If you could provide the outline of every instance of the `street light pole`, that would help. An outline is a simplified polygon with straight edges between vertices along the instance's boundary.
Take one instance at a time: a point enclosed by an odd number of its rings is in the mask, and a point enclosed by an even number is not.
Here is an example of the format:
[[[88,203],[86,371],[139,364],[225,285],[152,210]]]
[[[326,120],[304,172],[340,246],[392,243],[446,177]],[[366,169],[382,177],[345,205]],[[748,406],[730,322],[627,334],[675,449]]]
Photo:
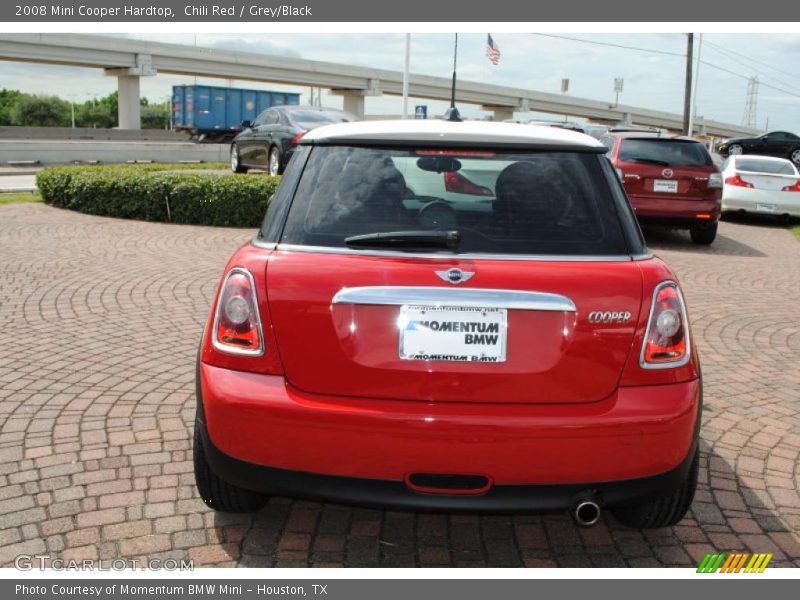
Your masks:
[[[690,130],[691,122],[690,118],[691,110],[692,71],[693,53],[693,34],[688,32],[687,37],[686,66],[684,104],[683,127],[684,135],[690,135]]]
[[[405,57],[403,77],[403,86],[402,90],[403,98],[403,108],[402,119],[408,119],[408,105],[409,83],[410,55],[410,33],[406,33],[405,48]]]
[[[76,94],[71,93],[67,95],[69,99],[71,112],[71,128],[76,128],[75,117],[75,102]]]
[[[688,124],[688,135],[691,136],[693,132],[694,121],[696,117],[698,88],[699,82],[700,59],[701,55],[703,34],[702,33],[698,35],[698,45],[695,63],[694,81],[691,94],[692,98]]]

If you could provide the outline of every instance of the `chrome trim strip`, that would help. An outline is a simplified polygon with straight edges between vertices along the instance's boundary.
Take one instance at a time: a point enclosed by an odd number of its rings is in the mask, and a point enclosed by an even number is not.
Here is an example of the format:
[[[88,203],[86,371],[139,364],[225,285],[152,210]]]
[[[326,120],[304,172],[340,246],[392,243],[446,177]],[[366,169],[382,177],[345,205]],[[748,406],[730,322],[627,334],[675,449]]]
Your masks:
[[[517,261],[541,261],[558,262],[562,261],[577,262],[616,262],[648,259],[653,257],[652,253],[637,255],[599,255],[595,256],[577,255],[538,255],[475,253],[432,252],[418,253],[406,252],[391,250],[359,249],[336,247],[283,244],[266,243],[253,239],[252,245],[261,248],[280,251],[367,256],[409,258],[419,258],[439,260],[494,260]]]
[[[227,354],[256,357],[264,354],[266,350],[260,314],[257,291],[255,281],[252,274],[248,269],[241,267],[234,267],[226,275],[218,297],[212,330],[212,344],[214,348],[220,352]],[[219,342],[217,338],[220,316],[222,308],[221,300],[224,295],[225,289],[230,278],[233,274],[244,274],[249,280],[251,287],[254,306],[259,344],[259,350],[250,350],[236,346]]]
[[[691,357],[691,342],[687,311],[683,295],[677,282],[670,280],[665,280],[658,284],[653,292],[647,326],[643,340],[639,360],[640,367],[644,369],[660,369],[675,368],[683,366],[687,364]],[[686,342],[686,352],[684,357],[677,361],[658,363],[650,363],[645,360],[645,350],[651,329],[653,312],[657,297],[661,289],[669,286],[674,287],[677,293],[680,303],[682,311],[682,322],[685,334]]]
[[[254,236],[251,240],[251,245],[257,248],[271,250],[275,250],[278,245],[276,242],[269,242],[258,239],[258,236]]]
[[[335,294],[331,304],[393,305],[406,305],[454,306],[476,308],[500,308],[522,310],[576,312],[576,307],[573,301],[565,296],[551,293],[496,289],[427,287],[383,286],[363,287],[344,288]]]

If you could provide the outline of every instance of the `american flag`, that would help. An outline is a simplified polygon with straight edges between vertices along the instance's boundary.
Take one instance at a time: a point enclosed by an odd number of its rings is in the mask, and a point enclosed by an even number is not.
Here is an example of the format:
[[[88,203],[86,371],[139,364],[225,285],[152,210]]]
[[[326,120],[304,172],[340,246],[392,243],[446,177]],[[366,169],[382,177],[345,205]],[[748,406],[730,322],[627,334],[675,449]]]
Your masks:
[[[487,34],[486,55],[489,59],[494,65],[498,65],[501,55],[499,47],[494,41],[491,34]]]

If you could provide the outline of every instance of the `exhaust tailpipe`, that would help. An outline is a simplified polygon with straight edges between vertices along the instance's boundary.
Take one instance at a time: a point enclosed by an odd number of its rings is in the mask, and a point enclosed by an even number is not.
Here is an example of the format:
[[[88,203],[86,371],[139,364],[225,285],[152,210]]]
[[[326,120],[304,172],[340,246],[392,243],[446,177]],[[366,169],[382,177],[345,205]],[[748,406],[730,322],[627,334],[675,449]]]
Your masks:
[[[601,516],[601,510],[599,505],[591,498],[587,498],[578,501],[575,505],[572,515],[576,523],[583,527],[590,527],[596,524],[599,520]]]

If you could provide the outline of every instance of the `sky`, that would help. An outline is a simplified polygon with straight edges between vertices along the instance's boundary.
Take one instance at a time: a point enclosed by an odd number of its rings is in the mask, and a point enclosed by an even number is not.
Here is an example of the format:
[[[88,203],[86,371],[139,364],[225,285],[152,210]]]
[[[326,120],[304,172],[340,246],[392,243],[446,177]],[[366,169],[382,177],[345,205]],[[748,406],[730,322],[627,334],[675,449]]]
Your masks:
[[[674,33],[620,34],[541,34],[492,34],[502,53],[499,65],[493,66],[485,55],[486,34],[459,34],[458,78],[560,94],[562,78],[570,78],[568,95],[612,102],[615,77],[625,80],[619,103],[675,113],[683,112],[686,35]],[[734,124],[742,124],[749,78],[758,75],[757,126],[762,129],[783,129],[800,133],[800,36],[788,34],[704,34],[703,38],[696,115]],[[405,34],[185,34],[146,34],[128,33],[115,36],[311,59],[402,71],[405,47]],[[116,90],[116,78],[105,76],[100,70],[44,65],[0,62],[0,88],[11,88],[33,93],[54,93],[77,102]],[[452,74],[453,36],[449,34],[411,34],[411,73],[448,77]],[[309,101],[308,87],[273,85],[243,81],[161,75],[142,79],[141,93],[153,102],[168,99],[172,85],[197,83],[300,92],[302,104]],[[367,97],[366,114],[399,114],[402,109],[401,97]],[[428,104],[430,114],[440,114],[447,106],[442,102],[412,99],[411,105]],[[341,108],[342,98],[323,93],[323,105]],[[485,114],[479,107],[460,106],[464,115],[476,118]]]

